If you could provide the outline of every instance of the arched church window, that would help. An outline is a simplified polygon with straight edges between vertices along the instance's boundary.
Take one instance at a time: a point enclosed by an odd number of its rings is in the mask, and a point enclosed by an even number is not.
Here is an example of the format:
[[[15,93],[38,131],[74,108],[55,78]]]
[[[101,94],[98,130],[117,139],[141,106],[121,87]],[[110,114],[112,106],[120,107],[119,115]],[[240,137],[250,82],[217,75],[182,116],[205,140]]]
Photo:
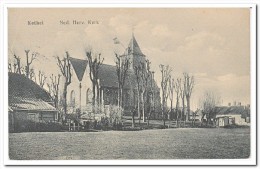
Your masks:
[[[92,103],[92,91],[89,87],[86,92],[86,104],[91,103]]]
[[[75,107],[75,91],[73,89],[70,94],[70,105],[73,107]]]

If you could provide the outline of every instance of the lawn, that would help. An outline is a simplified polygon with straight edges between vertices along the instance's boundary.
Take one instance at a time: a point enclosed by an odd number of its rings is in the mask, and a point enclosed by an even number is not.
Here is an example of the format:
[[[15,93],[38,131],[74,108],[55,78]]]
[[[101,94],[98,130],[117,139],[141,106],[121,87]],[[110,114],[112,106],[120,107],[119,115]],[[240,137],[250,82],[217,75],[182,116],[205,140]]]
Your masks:
[[[132,131],[117,131],[95,132],[54,132],[50,133],[46,132],[24,133],[9,133],[9,153],[10,159],[21,160],[60,160],[69,159],[76,160],[80,159],[84,160],[91,159],[212,159],[223,159],[248,158],[250,154],[250,129],[248,128],[225,129],[221,128],[196,128],[192,129],[188,128],[181,128],[177,129],[173,129]]]

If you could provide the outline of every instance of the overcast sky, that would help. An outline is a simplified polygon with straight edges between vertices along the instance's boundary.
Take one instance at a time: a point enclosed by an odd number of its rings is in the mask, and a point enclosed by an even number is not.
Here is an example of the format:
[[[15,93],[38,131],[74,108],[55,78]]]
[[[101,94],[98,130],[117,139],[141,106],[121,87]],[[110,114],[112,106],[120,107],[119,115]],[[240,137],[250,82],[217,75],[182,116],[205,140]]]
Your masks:
[[[47,74],[57,70],[56,63],[53,58],[54,55],[63,56],[67,50],[73,57],[85,59],[85,49],[90,47],[96,52],[100,52],[105,59],[104,63],[114,65],[114,52],[123,52],[123,46],[127,46],[131,38],[133,32],[142,51],[152,63],[152,69],[156,72],[155,76],[159,86],[160,79],[159,64],[170,65],[173,69],[173,77],[179,77],[184,72],[189,72],[195,76],[195,88],[192,97],[192,107],[196,107],[199,99],[205,90],[214,90],[221,98],[223,105],[236,101],[240,102],[244,105],[250,103],[250,13],[249,8],[225,8],[220,9],[208,8],[197,8],[190,9],[186,8],[156,9],[101,9],[23,9],[9,9],[8,18],[9,16],[9,49],[21,57],[24,64],[25,56],[24,49],[29,49],[36,51],[45,56],[40,58],[34,63],[34,68],[43,70]],[[28,21],[43,21],[43,25],[36,26],[28,25]],[[116,36],[123,45],[114,45],[113,40]],[[79,25],[73,25],[72,20],[83,21],[86,23]],[[70,22],[70,25],[65,25],[59,24],[61,20]],[[98,24],[87,24],[88,20],[100,22]]]

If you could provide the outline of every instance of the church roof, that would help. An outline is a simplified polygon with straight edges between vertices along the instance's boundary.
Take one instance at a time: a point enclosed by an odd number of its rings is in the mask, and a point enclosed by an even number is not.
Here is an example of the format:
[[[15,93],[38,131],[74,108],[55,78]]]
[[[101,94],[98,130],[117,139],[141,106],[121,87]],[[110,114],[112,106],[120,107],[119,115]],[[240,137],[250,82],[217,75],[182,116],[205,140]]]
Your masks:
[[[130,54],[138,55],[145,56],[142,52],[136,40],[134,35],[132,35],[132,37],[130,41],[127,49],[126,50],[127,53]]]
[[[77,76],[79,81],[82,81],[82,79],[84,75],[85,69],[86,71],[87,64],[87,60],[78,59],[70,57],[69,58],[69,59],[72,65]]]
[[[116,71],[116,66],[104,64],[103,63],[100,67],[98,75],[99,80],[100,78],[100,83],[101,87],[107,87],[118,88],[118,79]],[[130,84],[133,82],[135,82],[135,80],[133,72],[129,70],[128,73],[128,75],[125,82],[124,88],[129,89],[130,89],[132,85]]]

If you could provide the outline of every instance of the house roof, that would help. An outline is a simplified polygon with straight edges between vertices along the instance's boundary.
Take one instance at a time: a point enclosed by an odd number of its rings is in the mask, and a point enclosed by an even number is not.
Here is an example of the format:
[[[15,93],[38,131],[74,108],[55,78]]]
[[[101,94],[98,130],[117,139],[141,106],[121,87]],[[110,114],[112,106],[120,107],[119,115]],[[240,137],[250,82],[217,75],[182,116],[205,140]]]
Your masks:
[[[87,64],[87,60],[78,59],[70,57],[69,58],[70,62],[71,62],[75,72],[77,76],[79,81],[82,81],[82,79],[84,75],[85,69],[86,71]]]
[[[12,73],[8,73],[8,93],[9,107],[13,110],[26,110],[40,110],[45,111],[49,110],[51,111],[56,110],[54,107],[47,103],[53,102],[51,97],[49,93],[33,81],[24,76],[24,75]]]
[[[216,114],[219,115],[242,115],[249,112],[248,111],[244,106],[222,106],[220,107],[216,107],[215,110]]]
[[[32,98],[12,97],[9,101],[9,106],[14,110],[22,110],[39,111],[57,111],[53,106],[44,101],[40,99]]]

